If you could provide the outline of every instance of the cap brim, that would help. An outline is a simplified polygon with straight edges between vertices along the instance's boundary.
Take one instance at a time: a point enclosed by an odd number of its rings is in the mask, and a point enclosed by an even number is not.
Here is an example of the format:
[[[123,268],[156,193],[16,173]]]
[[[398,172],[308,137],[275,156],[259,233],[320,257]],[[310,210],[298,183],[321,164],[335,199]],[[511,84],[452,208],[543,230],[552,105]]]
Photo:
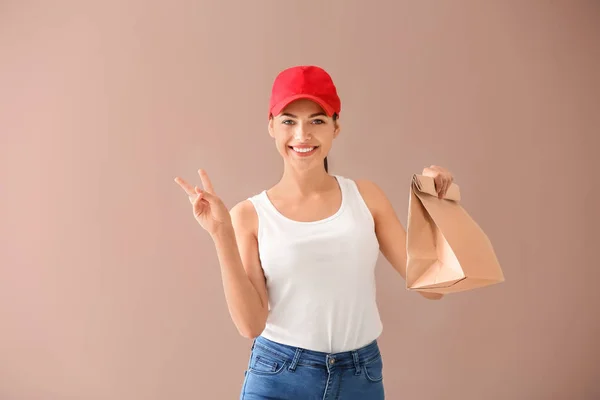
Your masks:
[[[280,114],[284,108],[294,101],[301,99],[307,99],[313,101],[319,105],[325,112],[331,118],[336,111],[332,107],[321,99],[319,97],[307,94],[298,94],[286,98],[273,106],[270,111],[269,116],[275,116]]]

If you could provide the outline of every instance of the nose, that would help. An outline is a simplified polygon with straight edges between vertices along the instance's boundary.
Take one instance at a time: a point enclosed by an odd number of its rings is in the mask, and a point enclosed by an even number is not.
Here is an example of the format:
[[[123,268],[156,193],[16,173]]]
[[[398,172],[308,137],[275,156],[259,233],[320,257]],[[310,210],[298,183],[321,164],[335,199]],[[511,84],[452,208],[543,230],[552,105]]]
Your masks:
[[[302,124],[298,124],[294,132],[294,136],[295,140],[301,141],[304,142],[310,139],[311,137],[310,128]]]

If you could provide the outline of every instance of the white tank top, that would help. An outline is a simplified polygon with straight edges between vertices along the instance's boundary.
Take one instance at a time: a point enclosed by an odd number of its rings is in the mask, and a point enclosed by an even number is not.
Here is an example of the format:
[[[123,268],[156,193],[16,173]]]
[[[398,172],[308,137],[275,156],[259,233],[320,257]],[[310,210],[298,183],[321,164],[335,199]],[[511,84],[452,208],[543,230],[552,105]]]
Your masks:
[[[279,343],[311,350],[332,353],[353,350],[364,346],[379,337],[382,331],[382,325],[376,301],[375,268],[379,253],[379,244],[375,234],[373,218],[354,181],[334,174],[341,188],[342,198],[341,206],[333,216],[314,222],[302,222],[291,220],[280,213],[270,201],[265,191],[250,198],[258,214],[258,248],[269,296],[269,314],[262,336]]]

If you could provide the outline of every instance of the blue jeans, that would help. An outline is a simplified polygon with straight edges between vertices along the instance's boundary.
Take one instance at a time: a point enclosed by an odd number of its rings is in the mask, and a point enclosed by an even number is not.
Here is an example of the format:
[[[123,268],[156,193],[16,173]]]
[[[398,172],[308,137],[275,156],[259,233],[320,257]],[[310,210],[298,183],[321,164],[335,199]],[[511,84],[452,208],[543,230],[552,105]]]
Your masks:
[[[260,336],[254,341],[241,393],[240,400],[384,400],[383,364],[377,341],[357,350],[333,354],[312,351],[277,343]]]

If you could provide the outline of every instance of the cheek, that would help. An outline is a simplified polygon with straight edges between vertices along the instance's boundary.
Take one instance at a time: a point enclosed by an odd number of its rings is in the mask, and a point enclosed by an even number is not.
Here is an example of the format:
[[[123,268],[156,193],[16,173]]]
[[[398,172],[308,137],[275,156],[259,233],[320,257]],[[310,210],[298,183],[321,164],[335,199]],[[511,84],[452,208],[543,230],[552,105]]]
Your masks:
[[[280,132],[276,132],[275,137],[276,147],[281,150],[285,150],[287,149],[287,145],[290,141],[291,137],[288,132],[282,131],[278,131]]]
[[[334,139],[335,132],[330,128],[319,133],[317,137],[316,137],[323,146],[327,146],[327,147],[331,146],[332,143]]]

